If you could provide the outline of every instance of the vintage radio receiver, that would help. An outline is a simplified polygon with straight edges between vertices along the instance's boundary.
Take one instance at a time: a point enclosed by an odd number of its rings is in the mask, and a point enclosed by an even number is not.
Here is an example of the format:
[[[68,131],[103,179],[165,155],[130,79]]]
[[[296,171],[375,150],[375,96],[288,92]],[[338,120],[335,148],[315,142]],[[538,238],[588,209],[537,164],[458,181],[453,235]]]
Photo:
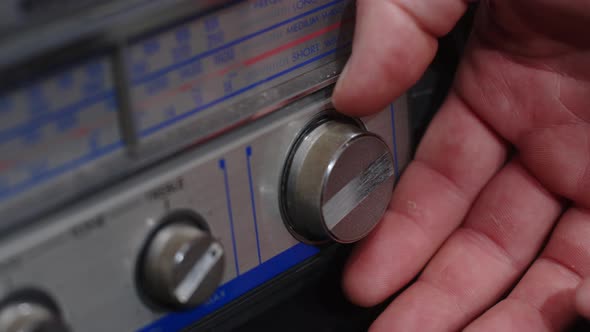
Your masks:
[[[355,4],[348,0],[293,0],[205,1],[201,0],[53,1],[14,0],[1,3],[0,65],[0,331],[145,332],[201,331],[223,312],[249,310],[242,305],[273,284],[273,293],[290,287],[289,280],[332,245],[353,243],[364,237],[379,220],[388,204],[397,176],[407,163],[411,151],[410,129],[405,96],[375,116],[351,119],[338,114],[331,105],[331,89],[351,49]]]

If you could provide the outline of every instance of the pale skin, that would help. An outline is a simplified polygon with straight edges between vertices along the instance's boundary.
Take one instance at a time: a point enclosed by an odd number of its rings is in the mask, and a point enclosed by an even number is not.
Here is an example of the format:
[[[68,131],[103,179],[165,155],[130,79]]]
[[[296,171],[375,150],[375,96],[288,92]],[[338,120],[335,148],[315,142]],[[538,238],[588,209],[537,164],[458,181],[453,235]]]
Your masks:
[[[454,86],[420,144],[414,160],[409,164],[396,188],[388,211],[375,231],[357,247],[345,271],[343,286],[350,299],[360,305],[369,306],[380,303],[418,277],[375,321],[370,331],[514,331],[523,332],[562,331],[580,314],[590,318],[590,281],[590,246],[590,0],[490,0],[481,2],[473,34],[457,74]],[[359,0],[357,23],[352,55],[335,91],[334,104],[342,113],[358,116],[377,112],[406,91],[421,75],[436,53],[438,37],[450,31],[467,7],[466,0]]]

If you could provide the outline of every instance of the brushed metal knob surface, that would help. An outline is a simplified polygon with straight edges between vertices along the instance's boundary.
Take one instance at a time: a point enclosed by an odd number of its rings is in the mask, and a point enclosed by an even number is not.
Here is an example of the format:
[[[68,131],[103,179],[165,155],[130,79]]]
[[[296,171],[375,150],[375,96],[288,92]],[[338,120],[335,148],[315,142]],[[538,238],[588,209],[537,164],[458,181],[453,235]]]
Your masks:
[[[142,276],[142,287],[154,302],[173,310],[181,310],[193,308],[205,302],[215,291],[222,280],[224,261],[224,251],[222,245],[207,232],[189,223],[171,223],[158,230],[147,246],[140,272]]]
[[[351,122],[336,120],[327,120],[316,125],[304,134],[294,146],[285,169],[282,192],[282,205],[287,225],[295,236],[304,242],[319,243],[331,240],[341,243],[353,243],[363,238],[375,227],[382,217],[390,201],[395,180],[394,161],[389,147],[380,137]]]
[[[41,304],[23,301],[24,302],[15,302],[10,304],[5,307],[0,309],[0,331],[5,332],[69,332],[68,328],[58,316],[55,312]]]

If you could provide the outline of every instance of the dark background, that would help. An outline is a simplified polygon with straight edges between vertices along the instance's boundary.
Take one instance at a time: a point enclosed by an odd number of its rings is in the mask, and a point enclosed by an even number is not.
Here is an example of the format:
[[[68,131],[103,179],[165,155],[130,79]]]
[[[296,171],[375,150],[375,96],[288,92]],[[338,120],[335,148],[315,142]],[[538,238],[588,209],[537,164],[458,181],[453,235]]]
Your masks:
[[[328,265],[329,267],[315,274],[315,280],[307,280],[308,283],[291,297],[278,302],[261,315],[232,330],[242,332],[266,331],[297,332],[307,331],[314,332],[360,332],[367,331],[370,325],[391,299],[384,304],[373,308],[365,309],[352,305],[345,297],[340,289],[341,269],[348,250],[344,248]],[[590,332],[590,323],[581,319],[566,332]],[[406,331],[410,332],[431,332],[429,331]],[[216,328],[210,331],[218,331]]]

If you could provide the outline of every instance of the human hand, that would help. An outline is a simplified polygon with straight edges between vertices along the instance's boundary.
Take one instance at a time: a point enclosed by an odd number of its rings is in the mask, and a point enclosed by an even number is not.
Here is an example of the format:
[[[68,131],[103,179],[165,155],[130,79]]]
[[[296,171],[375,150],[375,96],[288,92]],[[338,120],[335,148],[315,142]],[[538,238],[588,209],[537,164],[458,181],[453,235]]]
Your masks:
[[[372,326],[371,331],[542,331],[564,330],[577,316],[575,291],[582,279],[590,277],[590,2],[586,0],[489,0],[481,3],[472,36],[449,96],[431,124],[415,156],[398,183],[389,209],[376,230],[357,247],[348,264],[343,281],[346,292],[354,302],[366,306],[375,305],[395,293],[420,274],[416,282],[397,297]],[[466,8],[466,0],[358,0],[357,28],[351,58],[336,87],[334,101],[336,108],[350,115],[367,115],[385,107],[418,79],[436,53],[436,38],[449,32]],[[583,297],[578,296],[578,307],[583,311]]]

